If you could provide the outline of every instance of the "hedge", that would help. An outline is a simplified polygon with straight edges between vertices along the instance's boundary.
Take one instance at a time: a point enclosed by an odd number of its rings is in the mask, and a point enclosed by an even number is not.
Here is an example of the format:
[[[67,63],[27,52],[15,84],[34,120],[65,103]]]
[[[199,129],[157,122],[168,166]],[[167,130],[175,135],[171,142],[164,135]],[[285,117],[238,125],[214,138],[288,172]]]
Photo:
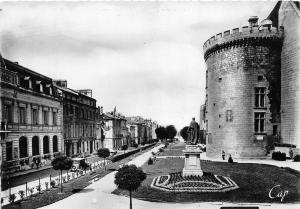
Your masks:
[[[143,150],[155,145],[157,143],[152,143],[154,144],[151,144],[144,146],[140,149],[136,149],[131,151],[129,151],[125,153],[116,155],[111,158],[111,161],[114,162],[121,160],[129,156],[139,152],[141,150]]]
[[[274,143],[274,146],[277,147],[287,147],[296,148],[296,145],[285,143]]]
[[[277,152],[273,152],[272,155],[272,159],[280,161],[285,161],[286,159],[286,153]]]
[[[294,162],[300,162],[300,155],[296,155],[294,158]]]

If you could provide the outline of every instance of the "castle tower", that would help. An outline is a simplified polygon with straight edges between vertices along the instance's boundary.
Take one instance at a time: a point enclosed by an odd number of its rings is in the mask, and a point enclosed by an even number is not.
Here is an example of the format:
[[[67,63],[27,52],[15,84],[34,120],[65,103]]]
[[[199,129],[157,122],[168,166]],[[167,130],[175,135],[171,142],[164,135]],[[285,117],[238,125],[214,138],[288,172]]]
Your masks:
[[[206,80],[206,105],[207,138],[206,140],[208,157],[221,157],[222,150],[236,157],[252,157],[263,156],[267,153],[265,147],[269,138],[268,135],[276,135],[280,128],[280,54],[282,42],[282,31],[270,25],[270,20],[264,21],[264,25],[258,26],[258,18],[254,16],[249,19],[249,26],[229,30],[212,37],[204,43],[204,57],[207,65]],[[279,102],[275,99],[279,97]]]

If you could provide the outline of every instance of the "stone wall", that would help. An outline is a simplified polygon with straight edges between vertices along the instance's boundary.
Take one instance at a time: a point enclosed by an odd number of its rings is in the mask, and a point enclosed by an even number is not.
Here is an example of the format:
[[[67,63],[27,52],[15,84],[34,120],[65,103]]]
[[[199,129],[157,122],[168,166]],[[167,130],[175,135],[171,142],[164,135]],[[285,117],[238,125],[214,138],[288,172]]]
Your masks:
[[[281,57],[281,70],[282,74],[281,79],[281,90],[282,94],[281,99],[281,130],[282,142],[294,144],[298,147],[300,146],[300,62],[300,17],[299,8],[292,2],[282,2],[281,6],[279,10],[279,26],[284,26],[284,37],[282,50]]]
[[[267,139],[267,135],[272,135],[273,129],[271,118],[269,100],[266,95],[265,100],[266,108],[255,108],[255,87],[265,87],[268,91],[269,81],[266,77],[267,72],[273,71],[280,71],[280,66],[276,60],[280,60],[280,35],[276,31],[271,32],[265,37],[259,32],[257,37],[252,34],[248,36],[244,34],[240,36],[236,33],[227,36],[226,38],[219,35],[219,39],[214,38],[214,40],[205,43],[204,49],[208,73],[207,80],[207,118],[208,122],[207,139],[207,153],[208,157],[220,157],[223,149],[227,154],[231,154],[235,157],[254,157],[266,155],[265,147]],[[266,112],[265,129],[265,133],[257,136],[254,131],[254,112]],[[227,111],[232,111],[232,121],[227,121]],[[258,76],[262,77],[262,81]]]

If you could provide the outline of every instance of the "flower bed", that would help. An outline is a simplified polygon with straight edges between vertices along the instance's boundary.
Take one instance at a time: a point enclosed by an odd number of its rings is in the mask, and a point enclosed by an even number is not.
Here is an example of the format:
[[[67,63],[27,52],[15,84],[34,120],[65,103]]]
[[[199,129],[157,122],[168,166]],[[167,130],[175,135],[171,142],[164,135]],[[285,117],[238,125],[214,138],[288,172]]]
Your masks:
[[[168,175],[164,175],[154,178],[152,182],[151,187],[161,190],[165,191],[188,192],[224,192],[234,190],[240,187],[236,184],[233,180],[228,177],[217,175],[212,175],[214,174],[204,172],[203,176],[191,176],[183,177],[181,171],[176,173],[171,173]]]

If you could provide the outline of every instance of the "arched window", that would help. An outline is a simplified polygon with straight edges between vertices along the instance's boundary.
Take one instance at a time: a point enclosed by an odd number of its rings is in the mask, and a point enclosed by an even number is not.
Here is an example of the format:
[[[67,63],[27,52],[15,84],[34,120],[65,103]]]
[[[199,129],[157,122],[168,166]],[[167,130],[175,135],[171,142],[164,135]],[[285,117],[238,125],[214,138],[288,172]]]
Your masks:
[[[58,152],[58,139],[56,135],[54,136],[53,137],[53,150],[54,154],[56,152]]]
[[[23,136],[19,138],[19,157],[21,158],[28,157],[27,146],[27,138]]]
[[[48,154],[50,152],[49,149],[49,137],[48,136],[44,136],[43,139],[43,150],[44,154]]]
[[[38,136],[34,136],[32,139],[32,156],[39,155],[39,140]]]

